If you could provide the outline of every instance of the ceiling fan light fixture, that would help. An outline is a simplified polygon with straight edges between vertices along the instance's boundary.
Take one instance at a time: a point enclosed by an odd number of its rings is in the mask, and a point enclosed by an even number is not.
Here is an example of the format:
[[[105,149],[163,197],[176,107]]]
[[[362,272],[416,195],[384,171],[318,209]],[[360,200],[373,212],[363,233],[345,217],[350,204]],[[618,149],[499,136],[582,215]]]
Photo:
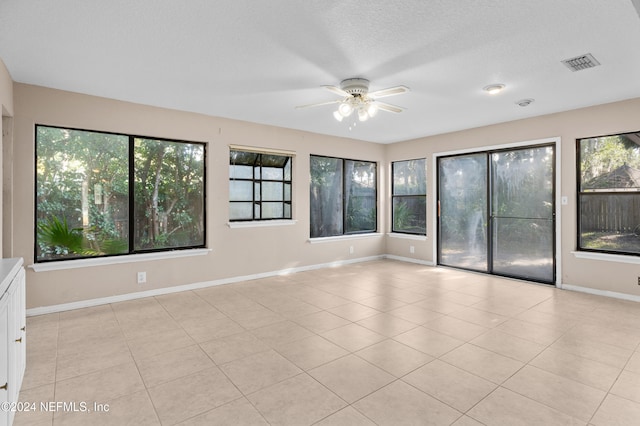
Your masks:
[[[378,106],[373,102],[371,103],[369,103],[367,110],[369,117],[375,117],[378,111]]]
[[[494,84],[483,87],[485,88],[482,89],[492,95],[494,95],[500,93],[506,86],[503,84]]]
[[[343,116],[340,112],[340,111],[336,110],[338,111],[334,111],[333,115],[336,120],[340,122],[342,121],[344,117]]]
[[[369,115],[365,109],[364,108],[360,108],[358,111],[358,117],[359,121],[363,122],[369,119]]]
[[[339,114],[340,113],[342,117],[348,117],[353,111],[353,107],[347,102],[343,102],[339,105],[338,110]]]

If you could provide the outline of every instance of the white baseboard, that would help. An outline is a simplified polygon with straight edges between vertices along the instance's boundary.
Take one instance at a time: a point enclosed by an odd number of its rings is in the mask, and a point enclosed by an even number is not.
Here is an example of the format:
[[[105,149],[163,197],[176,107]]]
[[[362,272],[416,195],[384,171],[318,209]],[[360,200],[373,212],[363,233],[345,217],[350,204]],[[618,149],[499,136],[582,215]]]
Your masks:
[[[356,263],[384,259],[385,255],[380,255],[347,260],[343,260],[320,264],[291,268],[256,274],[232,277],[216,280],[169,287],[118,295],[54,305],[33,308],[27,309],[26,314],[28,317],[72,310],[119,302],[185,291],[205,288],[220,285],[269,277],[285,275],[293,273],[326,268],[335,267]]]
[[[596,289],[585,287],[567,284],[561,284],[560,287],[561,289],[580,292],[586,293],[594,295],[603,296],[630,301],[640,302],[640,296],[622,293],[605,290]]]
[[[388,255],[384,255],[384,258],[389,259],[401,261],[411,263],[415,263],[428,266],[435,266],[435,264],[431,261],[424,260],[420,259],[411,258],[400,256],[392,255],[386,254]]]

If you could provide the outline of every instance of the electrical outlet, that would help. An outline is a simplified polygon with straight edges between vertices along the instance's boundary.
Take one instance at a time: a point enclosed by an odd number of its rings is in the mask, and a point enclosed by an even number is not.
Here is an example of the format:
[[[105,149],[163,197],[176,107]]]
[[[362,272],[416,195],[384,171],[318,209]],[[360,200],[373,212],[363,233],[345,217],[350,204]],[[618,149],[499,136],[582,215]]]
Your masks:
[[[354,246],[350,246],[349,248],[349,252],[350,254],[354,254]]]
[[[415,248],[414,246],[410,246],[409,249],[410,253],[413,254],[415,253]]]
[[[140,284],[146,283],[146,272],[138,272],[137,275],[137,283]]]
[[[640,285],[640,275],[638,278],[638,285]]]

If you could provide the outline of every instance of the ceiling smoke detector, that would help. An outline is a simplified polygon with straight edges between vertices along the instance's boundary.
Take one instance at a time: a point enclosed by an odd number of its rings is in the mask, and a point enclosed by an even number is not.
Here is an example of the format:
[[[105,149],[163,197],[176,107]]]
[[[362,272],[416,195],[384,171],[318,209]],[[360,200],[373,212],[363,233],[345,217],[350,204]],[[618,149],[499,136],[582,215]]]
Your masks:
[[[516,104],[521,107],[526,107],[530,105],[530,104],[534,102],[534,99],[523,99],[518,101],[517,100]]]
[[[583,55],[561,61],[564,65],[568,67],[573,72],[591,68],[592,68],[597,66],[601,64],[594,58],[592,54],[588,53]]]

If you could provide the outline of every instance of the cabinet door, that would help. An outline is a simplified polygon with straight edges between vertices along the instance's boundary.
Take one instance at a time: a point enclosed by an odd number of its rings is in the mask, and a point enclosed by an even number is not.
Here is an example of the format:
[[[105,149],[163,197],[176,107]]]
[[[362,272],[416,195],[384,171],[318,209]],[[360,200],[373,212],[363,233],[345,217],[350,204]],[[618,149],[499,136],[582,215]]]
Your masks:
[[[8,357],[9,353],[8,328],[8,303],[9,295],[5,293],[4,297],[0,299],[0,388],[0,404],[10,401],[9,394],[12,390],[9,384],[9,372]],[[9,423],[9,411],[4,411],[0,410],[0,426],[7,426]]]

